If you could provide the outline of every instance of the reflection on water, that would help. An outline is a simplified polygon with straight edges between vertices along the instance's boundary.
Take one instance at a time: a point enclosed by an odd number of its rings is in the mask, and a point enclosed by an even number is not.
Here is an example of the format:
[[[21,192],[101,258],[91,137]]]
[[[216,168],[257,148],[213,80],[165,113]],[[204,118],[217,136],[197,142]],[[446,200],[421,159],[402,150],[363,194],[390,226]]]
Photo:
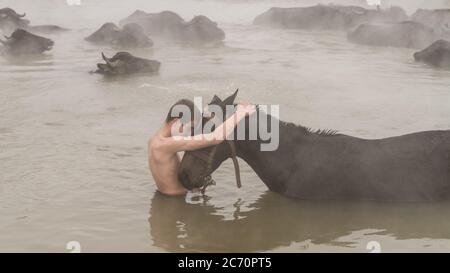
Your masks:
[[[55,41],[55,47],[43,56],[18,60],[0,59],[0,251],[64,251],[68,241],[80,241],[83,251],[304,251],[365,251],[369,240],[379,240],[384,250],[449,251],[448,204],[416,204],[316,203],[288,200],[271,193],[248,166],[241,162],[243,188],[236,189],[232,163],[226,162],[214,175],[217,185],[207,189],[208,200],[191,195],[186,198],[166,198],[154,193],[156,189],[147,167],[146,141],[160,126],[172,104],[181,98],[203,97],[206,102],[215,94],[222,96],[240,87],[239,100],[265,104],[279,104],[281,119],[316,128],[331,128],[347,134],[369,138],[384,137],[417,131],[450,128],[450,72],[415,63],[410,49],[378,48],[349,44],[344,33],[269,29],[250,25],[254,17],[272,6],[293,6],[299,1],[263,1],[131,0],[127,1],[87,0],[81,7],[68,7],[63,0],[9,0],[1,2],[27,14],[34,24],[57,24],[72,30],[48,37]],[[101,59],[101,51],[111,57],[115,50],[90,44],[83,39],[107,21],[116,22],[137,9],[149,11],[174,10],[187,19],[196,14],[204,14],[217,21],[228,35],[223,45],[201,48],[155,41],[154,48],[134,50],[133,55],[162,61],[161,71],[155,75],[138,75],[113,79],[89,74]]]
[[[223,216],[215,214],[216,208],[207,201],[202,204],[191,204],[183,198],[175,198],[156,193],[152,199],[149,219],[151,235],[155,245],[171,252],[236,252],[243,251],[248,252],[277,251],[365,251],[366,244],[374,239],[379,240],[382,248],[386,247],[385,251],[409,250],[417,248],[446,251],[450,250],[450,219],[449,215],[450,203],[430,204],[394,204],[338,202],[310,202],[287,199],[271,192],[265,192],[251,206],[251,211],[241,212],[239,202],[235,203],[234,219],[225,220]],[[407,243],[401,249],[402,241]],[[397,240],[397,246],[391,242]]]

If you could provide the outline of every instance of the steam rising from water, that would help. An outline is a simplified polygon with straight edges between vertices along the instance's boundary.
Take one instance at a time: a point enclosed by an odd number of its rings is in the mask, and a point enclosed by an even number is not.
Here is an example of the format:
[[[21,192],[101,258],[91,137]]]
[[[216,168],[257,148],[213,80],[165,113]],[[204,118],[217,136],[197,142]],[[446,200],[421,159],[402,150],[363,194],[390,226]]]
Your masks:
[[[116,22],[138,9],[150,12],[159,12],[165,10],[171,10],[176,12],[186,19],[188,19],[196,15],[204,14],[221,23],[250,23],[259,14],[274,6],[280,7],[307,6],[319,3],[354,4],[366,6],[368,1],[372,5],[380,0],[336,0],[231,0],[184,0],[181,4],[179,0],[135,0],[131,1],[109,0],[83,0],[81,6],[72,6],[68,5],[66,0],[50,0],[35,2],[27,0],[3,0],[1,5],[15,8],[19,12],[27,11],[28,16],[34,24],[47,24],[52,23],[74,28],[89,28],[107,22]],[[449,0],[433,0],[429,1],[421,0],[386,0],[381,2],[384,6],[397,5],[401,6],[411,13],[420,7],[427,8],[450,7]],[[97,10],[98,6],[106,7],[102,10]]]

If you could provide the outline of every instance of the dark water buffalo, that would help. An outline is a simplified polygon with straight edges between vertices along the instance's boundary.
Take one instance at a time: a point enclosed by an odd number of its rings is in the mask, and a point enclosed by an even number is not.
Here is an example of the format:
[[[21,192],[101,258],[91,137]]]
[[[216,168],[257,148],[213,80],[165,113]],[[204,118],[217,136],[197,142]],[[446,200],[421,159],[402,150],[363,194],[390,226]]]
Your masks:
[[[30,25],[30,21],[24,18],[27,14],[19,14],[11,8],[2,8],[0,11],[0,29],[4,33],[9,34],[13,32],[17,29],[24,29],[30,32],[43,34],[47,34],[60,32],[69,30],[59,26],[53,25]]]
[[[105,62],[104,64],[102,63],[97,64],[98,68],[95,72],[101,74],[111,76],[120,75],[124,75],[138,73],[148,73],[157,72],[160,66],[160,62],[154,60],[150,60],[136,57],[131,54],[127,52],[120,52],[111,58],[107,58],[102,52],[102,57]]]
[[[381,10],[371,10],[360,7],[352,6],[316,5],[311,7],[279,8],[273,8],[255,18],[254,24],[259,25],[267,25],[277,27],[295,29],[320,30],[346,30],[357,26],[363,23],[376,22],[396,22],[406,20],[408,17],[403,9],[397,7],[393,7],[389,9]]]
[[[258,140],[234,140],[236,155],[246,161],[270,190],[288,197],[313,200],[364,200],[410,202],[450,200],[450,131],[430,131],[383,139],[369,140],[340,134],[316,132],[301,126],[280,122],[279,127],[279,146],[277,150],[269,152],[261,150],[261,143],[268,142],[258,138]],[[228,143],[223,142],[217,146],[185,153],[180,166],[179,179],[186,187],[199,186],[214,171],[233,154]],[[259,110],[253,115],[259,115],[258,120],[274,118]],[[247,139],[249,134],[249,117],[243,120]],[[235,93],[231,98],[226,99],[227,104],[234,100]],[[224,102],[217,102],[221,107],[225,107]]]
[[[387,24],[364,24],[359,26],[356,30],[349,32],[348,37],[349,41],[355,43],[376,46],[386,46],[412,48],[424,48],[438,39],[439,39],[439,35],[431,28],[418,22],[408,21],[403,22]]]
[[[26,28],[30,22],[30,21],[23,18],[27,15],[25,13],[23,14],[18,14],[17,12],[10,8],[3,8],[1,9],[0,10],[0,28],[4,33],[8,33],[8,34],[14,31],[15,29],[20,28]]]
[[[22,29],[18,29],[12,33],[10,37],[5,36],[6,41],[0,40],[0,41],[3,46],[3,52],[7,54],[14,55],[18,55],[39,54],[52,49],[54,42],[50,39],[39,36]]]
[[[110,45],[114,47],[129,48],[138,48],[149,47],[153,46],[153,42],[144,32],[143,28],[137,24],[133,23],[128,24],[124,25],[122,29],[118,27],[113,23],[105,23],[101,28],[86,38],[87,41],[95,43],[102,44]]]
[[[224,31],[219,28],[216,23],[204,16],[196,16],[189,22],[187,22],[176,13],[169,11],[165,11],[153,14],[138,10],[131,15],[120,22],[120,27],[130,23],[136,23],[143,27],[146,33],[151,36],[158,36],[177,41],[200,43],[206,43],[222,41],[225,37]]]
[[[419,62],[423,62],[431,65],[437,67],[450,69],[450,42],[443,40],[439,40],[434,43],[425,49],[421,51],[414,54],[415,60]]]
[[[423,24],[433,28],[438,34],[444,38],[450,39],[450,9],[440,9],[434,10],[418,9],[412,16],[412,20]]]

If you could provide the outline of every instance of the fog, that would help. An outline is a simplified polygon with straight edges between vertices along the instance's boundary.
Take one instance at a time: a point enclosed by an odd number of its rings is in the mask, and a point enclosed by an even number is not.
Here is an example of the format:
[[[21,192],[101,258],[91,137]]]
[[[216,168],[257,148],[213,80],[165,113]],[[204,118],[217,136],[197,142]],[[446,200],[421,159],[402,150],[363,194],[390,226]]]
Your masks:
[[[51,22],[55,24],[67,25],[71,19],[71,26],[86,27],[90,27],[94,24],[107,21],[115,22],[129,14],[138,8],[150,12],[157,12],[165,10],[171,10],[175,11],[187,19],[195,15],[204,14],[219,22],[236,23],[251,23],[255,16],[274,6],[282,7],[303,6],[307,6],[314,5],[318,3],[328,4],[330,3],[344,5],[356,5],[368,7],[367,2],[377,2],[377,0],[344,0],[340,1],[336,0],[186,0],[181,2],[176,0],[143,0],[123,1],[113,0],[109,1],[99,0],[81,0],[81,6],[70,6],[66,3],[70,0],[52,0],[44,1],[16,0],[1,0],[0,6],[7,6],[15,8],[18,12],[23,11],[28,11],[28,17],[36,23],[47,23]],[[391,5],[400,5],[410,14],[419,8],[450,8],[450,1],[446,0],[389,0],[381,2],[383,6],[387,7]],[[99,11],[91,8],[102,2],[107,3],[111,3],[110,8]]]
[[[446,0],[384,0],[386,1],[381,0],[383,6],[387,6],[394,5],[403,7],[406,10],[410,13],[413,13],[416,9],[421,8],[433,9],[442,8],[450,8],[450,1]]]

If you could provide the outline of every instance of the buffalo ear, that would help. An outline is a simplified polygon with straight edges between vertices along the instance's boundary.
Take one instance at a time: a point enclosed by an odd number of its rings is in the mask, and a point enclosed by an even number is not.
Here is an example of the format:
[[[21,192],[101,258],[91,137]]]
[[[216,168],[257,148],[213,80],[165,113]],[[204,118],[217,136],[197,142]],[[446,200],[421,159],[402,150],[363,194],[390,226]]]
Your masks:
[[[212,104],[217,105],[218,105],[222,103],[222,100],[216,95],[214,95],[214,96],[210,103],[208,104],[210,105],[214,105]]]
[[[238,93],[239,89],[237,89],[232,95],[228,97],[222,102],[222,106],[231,105],[233,105],[236,97]]]

